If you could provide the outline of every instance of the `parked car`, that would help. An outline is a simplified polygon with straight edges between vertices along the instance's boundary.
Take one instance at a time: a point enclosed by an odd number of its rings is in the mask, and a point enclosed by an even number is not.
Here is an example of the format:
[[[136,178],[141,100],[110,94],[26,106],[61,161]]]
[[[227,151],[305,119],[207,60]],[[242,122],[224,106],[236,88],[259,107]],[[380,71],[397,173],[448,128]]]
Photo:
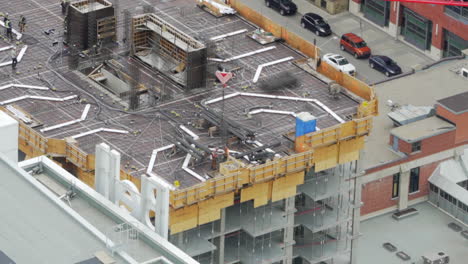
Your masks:
[[[371,49],[368,47],[366,42],[360,37],[353,33],[347,33],[341,36],[340,45],[341,50],[350,52],[356,58],[365,58],[370,56],[371,54]]]
[[[306,13],[301,19],[301,26],[314,32],[316,35],[321,36],[327,36],[331,34],[332,32],[330,27],[320,15],[313,13]]]
[[[388,77],[395,75],[401,74],[401,69],[397,64],[397,63],[390,58],[386,56],[374,55],[369,58],[369,65],[370,67],[383,73]]]
[[[280,14],[284,16],[285,15],[292,15],[296,13],[297,9],[297,7],[295,3],[294,3],[290,0],[265,0],[265,3],[267,7],[273,8],[279,10]]]
[[[348,62],[348,60],[344,57],[338,54],[337,54],[328,53],[323,56],[323,60],[333,67],[343,72],[353,75],[357,72],[355,66]]]

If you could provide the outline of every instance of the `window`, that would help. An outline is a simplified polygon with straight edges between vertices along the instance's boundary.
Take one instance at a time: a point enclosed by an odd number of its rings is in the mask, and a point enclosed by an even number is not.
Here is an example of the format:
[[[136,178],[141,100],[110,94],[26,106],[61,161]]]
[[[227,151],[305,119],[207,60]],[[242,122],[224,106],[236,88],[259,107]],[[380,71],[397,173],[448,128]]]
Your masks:
[[[400,173],[397,173],[393,175],[392,193],[392,198],[395,198],[399,196],[399,189],[400,177]]]
[[[419,142],[412,143],[412,152],[416,152],[421,150],[421,141],[417,141]]]
[[[467,22],[468,20],[468,7],[456,6],[445,6],[445,10],[444,12],[454,18],[460,20],[464,22]],[[468,0],[464,0],[464,2],[468,2]],[[457,1],[461,1],[459,0],[454,0]]]
[[[411,193],[415,192],[419,190],[419,178],[420,170],[418,166],[417,168],[415,168],[411,169],[410,174],[409,192],[410,193]]]
[[[457,56],[462,55],[462,51],[468,48],[468,40],[465,40],[459,36],[445,29],[443,30],[444,36],[443,55],[444,57]],[[468,23],[468,18],[466,22]],[[467,6],[467,10],[468,12],[468,8]]]

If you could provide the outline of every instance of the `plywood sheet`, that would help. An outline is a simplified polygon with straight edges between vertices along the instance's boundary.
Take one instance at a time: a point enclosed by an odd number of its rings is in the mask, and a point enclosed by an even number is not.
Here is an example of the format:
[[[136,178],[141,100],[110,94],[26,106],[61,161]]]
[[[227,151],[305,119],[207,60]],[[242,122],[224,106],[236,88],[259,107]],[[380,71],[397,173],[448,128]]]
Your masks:
[[[304,180],[304,171],[300,171],[302,172],[293,173],[284,177],[275,180],[272,185],[272,195],[271,199],[273,202],[290,197],[295,196],[297,191],[296,192],[297,185],[302,184],[303,184]]]
[[[234,192],[233,192],[222,195],[216,196],[201,202],[198,205],[199,210],[198,213],[198,224],[200,225],[214,221],[220,219],[220,210],[234,204]]]
[[[335,167],[337,165],[338,161],[338,144],[334,144],[329,146],[316,149],[315,152],[314,159],[315,157],[315,172],[323,171],[324,170]]]
[[[264,183],[256,184],[250,187],[242,189],[241,192],[241,202],[244,202],[250,200],[254,200],[254,208],[267,204],[269,199],[270,199],[271,190],[270,189],[271,183],[267,182]]]
[[[341,141],[339,147],[339,163],[342,164],[353,161],[359,159],[359,153],[362,148],[363,148],[364,144],[364,137],[359,137],[351,140]]]
[[[198,222],[198,204],[193,205],[189,206],[176,210],[171,210],[169,222],[171,233],[172,234],[178,233],[182,231],[188,230],[197,226]]]

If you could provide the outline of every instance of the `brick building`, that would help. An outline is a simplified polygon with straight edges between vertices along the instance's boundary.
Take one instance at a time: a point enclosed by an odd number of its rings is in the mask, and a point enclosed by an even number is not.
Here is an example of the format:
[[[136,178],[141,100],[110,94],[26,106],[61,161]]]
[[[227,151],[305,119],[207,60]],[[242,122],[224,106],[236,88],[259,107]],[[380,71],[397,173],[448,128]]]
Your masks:
[[[419,72],[413,75],[379,85],[376,89],[382,102],[392,101],[393,105],[397,104],[404,106],[411,104],[418,106],[428,106],[423,108],[427,110],[417,118],[395,126],[395,120],[390,119],[388,114],[397,112],[387,105],[383,104],[379,106],[380,115],[375,118],[373,130],[366,143],[362,161],[361,176],[356,177],[357,195],[362,197],[362,205],[359,210],[361,221],[396,210],[403,210],[417,203],[428,200],[429,186],[429,179],[441,162],[455,158],[468,148],[468,80],[450,71],[459,66],[465,64],[468,60],[461,60],[444,64],[439,67]],[[409,114],[400,108],[401,113]]]
[[[434,59],[439,59],[443,57],[461,55],[463,50],[468,48],[468,7],[435,5],[428,4],[397,2],[393,2],[381,0],[350,0],[349,5],[350,12],[360,16],[377,25],[392,36],[405,42],[422,51]]]

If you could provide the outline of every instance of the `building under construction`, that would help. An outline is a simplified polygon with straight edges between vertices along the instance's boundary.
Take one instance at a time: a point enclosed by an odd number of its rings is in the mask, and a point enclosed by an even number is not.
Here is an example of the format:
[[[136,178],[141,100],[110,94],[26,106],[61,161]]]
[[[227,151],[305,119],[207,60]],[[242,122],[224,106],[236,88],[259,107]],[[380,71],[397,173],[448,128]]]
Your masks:
[[[359,153],[371,128],[372,118],[377,112],[377,101],[371,87],[316,60],[319,49],[259,14],[236,1],[229,1],[238,14],[218,17],[196,6],[196,1],[187,0],[169,1],[77,1],[71,3],[70,9],[104,2],[117,14],[115,30],[110,33],[117,41],[103,45],[98,52],[78,52],[73,49],[54,45],[52,40],[43,37],[43,31],[62,28],[64,18],[35,1],[21,0],[2,7],[12,15],[29,6],[31,13],[29,34],[22,38],[29,47],[13,76],[9,67],[1,67],[0,100],[1,109],[19,121],[19,147],[24,157],[48,155],[68,171],[115,203],[128,209],[130,214],[201,263],[337,263],[341,260],[350,260],[359,232],[354,212],[360,205],[360,193],[354,193],[353,176],[358,168]],[[232,72],[234,76],[224,90],[214,75],[217,70]],[[74,61],[75,67],[69,68],[66,61]],[[118,189],[126,195],[115,195]],[[0,40],[1,47],[10,45]],[[72,26],[66,34],[74,34]]]

